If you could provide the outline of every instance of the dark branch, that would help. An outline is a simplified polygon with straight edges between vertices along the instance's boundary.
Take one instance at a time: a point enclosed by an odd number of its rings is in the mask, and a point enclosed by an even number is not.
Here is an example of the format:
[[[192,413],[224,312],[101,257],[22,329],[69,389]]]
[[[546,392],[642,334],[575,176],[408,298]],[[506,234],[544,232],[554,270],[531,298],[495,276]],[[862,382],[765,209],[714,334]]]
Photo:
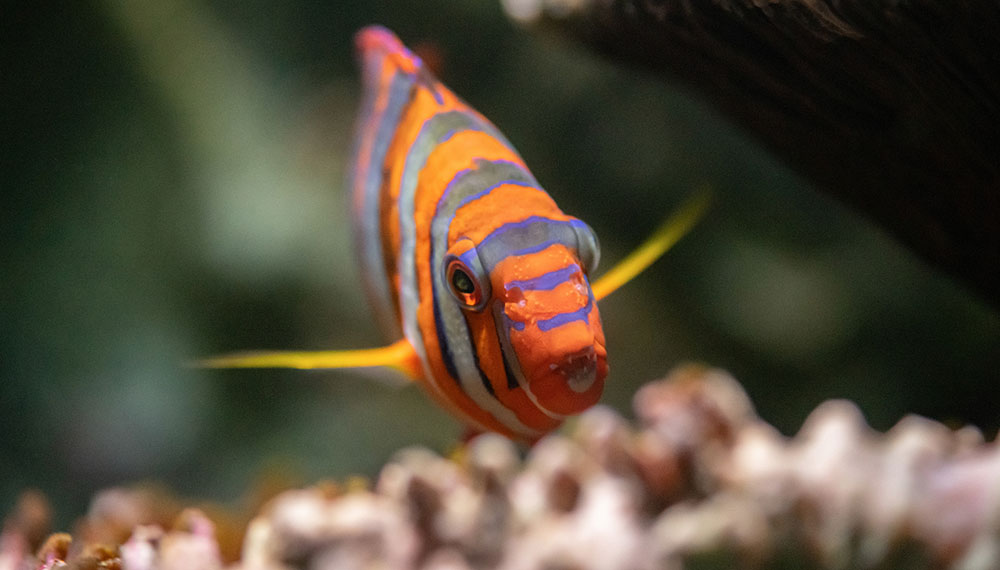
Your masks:
[[[1000,304],[1000,5],[996,0],[873,2],[858,0],[781,0],[760,2],[747,0],[583,0],[573,3],[538,0],[506,1],[511,16],[533,26],[555,28],[614,57],[669,73],[690,83],[821,188],[879,222],[926,259],[965,279],[995,304]]]

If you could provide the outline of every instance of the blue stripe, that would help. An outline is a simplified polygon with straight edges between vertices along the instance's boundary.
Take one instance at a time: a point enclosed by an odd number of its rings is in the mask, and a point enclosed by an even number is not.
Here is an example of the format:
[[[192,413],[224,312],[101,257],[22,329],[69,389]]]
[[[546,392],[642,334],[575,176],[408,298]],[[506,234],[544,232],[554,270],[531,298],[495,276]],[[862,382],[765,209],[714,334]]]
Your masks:
[[[504,286],[508,289],[515,288],[519,288],[523,290],[551,290],[564,283],[572,276],[579,271],[579,265],[572,264],[560,269],[552,271],[531,279],[510,281]]]
[[[454,361],[449,344],[449,338],[442,317],[440,307],[440,303],[436,302],[433,304],[436,334],[441,348],[441,356],[444,364],[449,375],[458,383],[459,376]]]
[[[521,221],[504,224],[485,237],[476,247],[485,269],[489,272],[501,261],[512,255],[522,255],[538,252],[556,243],[561,244],[575,251],[577,247],[576,229],[587,226],[577,218],[565,221],[555,220],[542,216],[531,216]]]
[[[472,262],[473,258],[478,255],[477,250],[475,249],[471,249],[458,256],[462,263],[468,267]]]
[[[557,240],[546,240],[535,245],[515,250],[509,253],[505,258],[511,256],[520,256],[539,252],[555,244],[563,242]]]
[[[523,374],[521,373],[520,364],[516,359],[516,352],[511,345],[510,340],[509,328],[500,326],[501,322],[508,326],[512,323],[504,311],[502,303],[495,303],[493,307],[494,322],[496,326],[501,354],[506,378],[508,391],[522,387]],[[510,358],[512,352],[514,357],[513,362]]]
[[[434,97],[437,104],[442,105],[444,104],[444,98],[438,87],[440,84],[434,80],[434,84],[430,86],[430,90]],[[421,69],[422,67],[422,63],[421,61]]]
[[[457,172],[449,182],[437,203],[435,207],[435,212],[431,222],[439,217],[443,205],[448,203],[448,200],[453,189],[462,185],[465,177],[469,174],[475,172],[475,169],[464,169]],[[448,220],[450,223],[450,219],[453,214],[453,212],[448,215]]]
[[[514,185],[529,188],[536,189],[543,192],[535,183],[526,180],[508,179],[496,183],[479,192],[465,197],[455,206],[454,211],[488,194],[497,188],[504,185]],[[447,203],[454,188],[466,185],[465,176],[478,170],[479,166],[474,169],[465,169],[458,171],[448,184],[440,199],[438,200],[435,211],[435,217],[441,211],[442,205]],[[509,164],[513,166],[518,166],[514,163],[506,161],[494,161],[493,164]],[[442,143],[448,139],[441,139]]]
[[[448,372],[461,387],[458,359],[471,357],[472,361],[487,392],[493,394],[492,388],[478,364],[478,354],[462,311],[458,309],[446,290],[448,285],[444,282],[440,269],[447,243],[448,228],[459,200],[473,189],[493,185],[499,180],[514,180],[519,176],[525,179],[523,183],[528,184],[533,181],[529,173],[516,163],[505,161],[488,161],[477,158],[475,168],[459,171],[449,182],[437,204],[431,226],[430,255],[430,265],[432,272],[432,289],[435,325],[442,360]],[[457,322],[458,317],[464,322]],[[446,317],[451,320],[445,322]]]
[[[427,356],[417,314],[420,303],[416,250],[416,244],[419,239],[415,214],[416,193],[419,183],[419,176],[428,159],[443,137],[457,130],[483,130],[484,126],[474,115],[461,111],[446,111],[431,116],[424,121],[404,160],[397,202],[399,233],[400,241],[397,262],[399,285],[398,302],[404,336],[410,340],[421,359],[426,363]]]
[[[437,144],[443,143],[449,140],[456,135],[463,132],[464,132],[470,129],[463,128],[461,129],[453,129],[445,133],[442,137],[438,139]]]
[[[556,244],[566,245],[565,241],[560,239],[552,239],[538,242],[533,245],[513,250],[506,250],[501,252],[501,256],[494,255],[496,251],[484,248],[482,244],[477,248],[467,251],[458,257],[467,265],[471,263],[473,256],[479,255],[485,270],[489,273],[502,261],[508,258],[536,253],[548,248]]]
[[[550,318],[537,321],[537,325],[542,332],[546,332],[554,328],[576,321],[583,321],[587,322],[589,313],[593,304],[593,297],[591,296],[585,306],[575,311],[560,314]]]
[[[466,197],[459,203],[456,209],[458,209],[487,195],[500,186],[509,185],[513,185],[541,190],[535,185],[530,182],[512,179],[502,181],[472,195]]]
[[[586,224],[579,220],[574,219],[566,221],[560,221],[542,216],[531,216],[519,222],[510,222],[501,226],[486,236],[479,246],[487,245],[491,240],[502,238],[504,234],[515,230],[524,229],[531,229],[531,226],[541,223],[548,225],[561,226],[566,226],[586,228]]]
[[[491,178],[501,170],[510,170],[511,174],[500,182],[491,182],[487,190],[491,190],[500,184],[515,184],[528,187],[538,188],[537,183],[525,169],[516,163],[503,160],[489,161],[481,159],[475,159],[475,168],[459,171],[449,182],[436,205],[434,217],[435,224],[440,215],[444,215],[449,225],[451,218],[458,209],[469,201],[469,197],[463,197],[459,204],[453,204],[452,192],[457,192],[461,195],[469,191],[470,186],[474,187],[480,184],[479,178]],[[486,191],[480,191],[476,196],[482,196]],[[447,228],[442,228],[443,232],[447,233]],[[509,176],[518,176],[514,178]]]
[[[504,312],[504,319],[507,325],[507,328],[512,328],[518,331],[524,331],[526,324],[523,322],[514,320],[510,318]]]

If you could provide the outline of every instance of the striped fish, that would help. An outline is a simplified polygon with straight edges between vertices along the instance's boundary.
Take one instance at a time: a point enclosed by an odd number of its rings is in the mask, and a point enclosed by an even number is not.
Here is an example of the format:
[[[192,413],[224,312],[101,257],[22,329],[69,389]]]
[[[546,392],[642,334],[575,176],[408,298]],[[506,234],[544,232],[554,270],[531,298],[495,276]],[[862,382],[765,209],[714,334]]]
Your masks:
[[[390,338],[401,339],[386,347],[354,351],[276,352],[223,356],[205,361],[206,366],[324,368],[392,366],[414,378],[439,403],[476,431],[492,431],[531,441],[554,429],[568,416],[579,413],[599,401],[608,370],[606,348],[597,301],[643,270],[689,229],[705,205],[699,198],[664,225],[644,246],[592,286],[590,280],[600,257],[597,238],[587,224],[562,212],[529,171],[522,158],[496,127],[432,76],[424,64],[387,29],[375,26],[363,29],[355,38],[362,67],[364,90],[351,179],[358,260],[377,322]]]

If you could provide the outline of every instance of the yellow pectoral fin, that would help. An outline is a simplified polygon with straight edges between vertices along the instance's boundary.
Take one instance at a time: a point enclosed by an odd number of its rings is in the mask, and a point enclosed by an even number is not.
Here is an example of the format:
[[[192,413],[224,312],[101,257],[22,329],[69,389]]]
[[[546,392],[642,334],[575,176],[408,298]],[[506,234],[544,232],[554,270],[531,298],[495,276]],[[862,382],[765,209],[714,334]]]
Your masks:
[[[592,284],[592,291],[595,299],[601,300],[641,273],[667,251],[692,229],[696,223],[704,214],[711,200],[711,192],[706,188],[697,192],[686,201],[684,205],[663,222],[649,238],[628,256],[594,282]]]
[[[405,338],[388,346],[368,349],[333,351],[277,351],[236,353],[207,358],[196,362],[196,366],[208,368],[280,368],[313,369],[388,367],[401,371],[411,378],[419,378],[421,369],[418,356],[412,346]]]

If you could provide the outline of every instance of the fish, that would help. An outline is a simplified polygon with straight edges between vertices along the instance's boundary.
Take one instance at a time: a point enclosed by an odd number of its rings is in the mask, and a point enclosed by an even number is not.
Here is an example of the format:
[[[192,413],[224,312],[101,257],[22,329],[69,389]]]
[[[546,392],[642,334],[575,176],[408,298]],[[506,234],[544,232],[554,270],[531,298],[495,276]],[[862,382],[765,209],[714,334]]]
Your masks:
[[[497,432],[518,440],[535,441],[599,401],[608,372],[606,343],[597,302],[642,272],[694,226],[707,207],[708,197],[700,192],[669,218],[635,251],[592,284],[600,257],[599,241],[589,225],[563,212],[530,172],[523,159],[497,127],[436,79],[423,61],[385,27],[369,25],[356,35],[355,42],[361,69],[363,92],[349,181],[357,261],[374,318],[392,344],[372,349],[321,351],[278,351],[230,354],[204,359],[200,365],[215,368],[284,368],[315,369],[389,367],[404,373],[473,432]]]

